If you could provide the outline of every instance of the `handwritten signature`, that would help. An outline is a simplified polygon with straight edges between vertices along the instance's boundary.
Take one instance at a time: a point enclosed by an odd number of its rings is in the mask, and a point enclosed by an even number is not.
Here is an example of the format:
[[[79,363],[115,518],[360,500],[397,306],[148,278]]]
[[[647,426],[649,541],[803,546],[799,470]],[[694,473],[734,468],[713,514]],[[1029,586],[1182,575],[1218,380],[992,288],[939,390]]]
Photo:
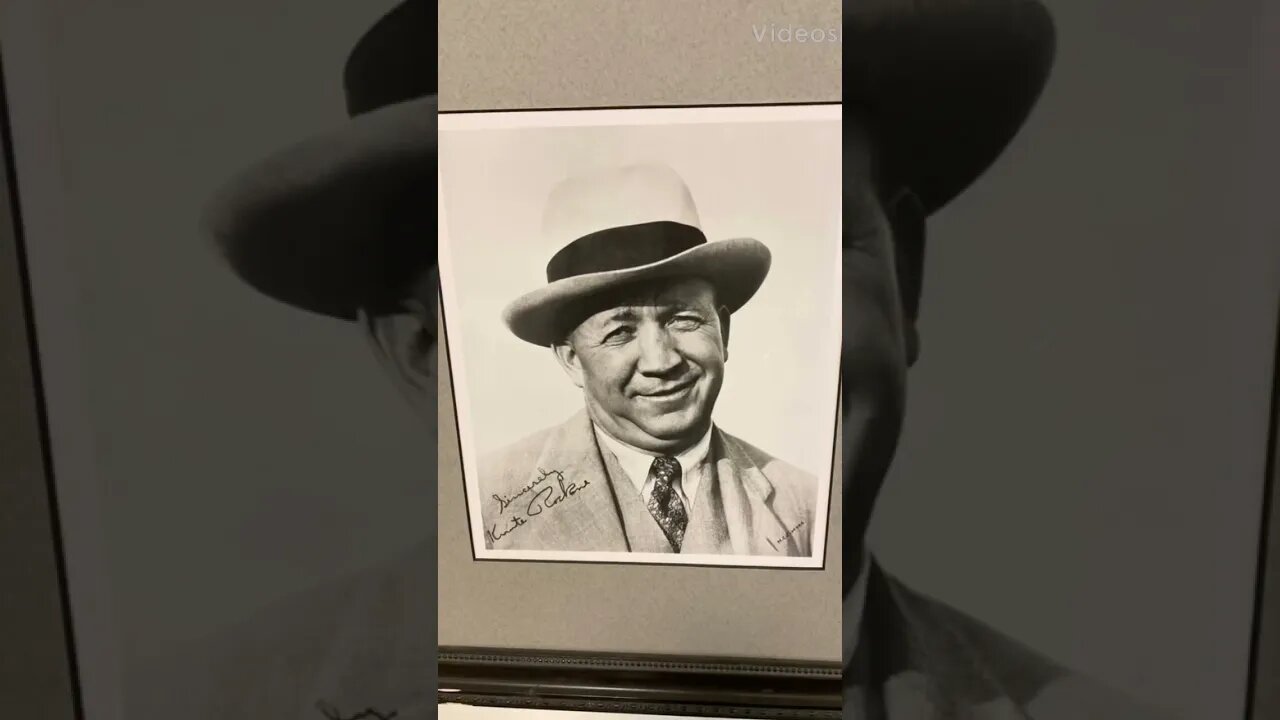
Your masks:
[[[774,549],[777,552],[780,544],[785,544],[787,540],[793,536],[796,532],[806,524],[806,521],[802,520],[800,522],[786,531],[783,536],[777,539],[776,542],[772,539],[766,539]]]
[[[505,528],[501,529],[496,525],[491,528],[485,530],[486,537],[490,543],[495,543],[499,540],[520,527],[524,526],[528,522],[525,518],[518,516],[513,516]]]
[[[316,702],[316,707],[324,716],[330,720],[391,720],[399,715],[397,711],[392,711],[388,714],[384,714],[383,712],[372,708],[368,708],[356,714],[349,716],[343,716],[341,712],[331,705],[323,701]]]
[[[533,493],[524,509],[523,516],[515,513],[502,528],[496,524],[485,530],[485,534],[490,543],[494,543],[527,524],[529,520],[557,506],[570,497],[575,495],[591,485],[591,481],[584,479],[579,483],[567,480],[560,470],[545,470],[538,468],[539,477],[514,495],[505,500],[494,494],[500,505],[500,511],[504,511],[518,497],[530,492],[545,481],[554,478],[554,483],[542,486]]]
[[[559,471],[552,471],[550,472],[539,470],[540,476],[510,496],[505,496],[497,494],[492,494],[492,497],[499,503],[499,512],[505,512],[509,506],[522,496],[530,492],[537,486],[553,474],[559,475]]]

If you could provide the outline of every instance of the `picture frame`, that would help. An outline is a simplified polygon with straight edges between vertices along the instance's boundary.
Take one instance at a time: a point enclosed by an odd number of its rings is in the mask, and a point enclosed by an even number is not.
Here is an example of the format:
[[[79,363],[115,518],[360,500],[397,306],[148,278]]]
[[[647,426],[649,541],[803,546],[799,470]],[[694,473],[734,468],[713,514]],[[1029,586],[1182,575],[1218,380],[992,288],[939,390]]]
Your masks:
[[[488,648],[441,647],[439,658],[439,701],[492,707],[714,717],[834,720],[841,717],[841,669],[839,663],[816,663],[654,655],[553,652]]]
[[[448,591],[441,585],[439,702],[522,709],[591,711],[622,714],[762,718],[838,718],[841,710],[840,662],[796,659],[808,653],[838,655],[838,624],[827,621],[838,616],[838,598],[840,494],[836,478],[839,457],[838,374],[833,372],[826,390],[832,400],[829,424],[814,432],[814,457],[830,452],[834,465],[821,468],[826,499],[820,506],[828,539],[811,564],[764,564],[701,555],[686,563],[655,562],[657,555],[619,561],[616,553],[486,554],[476,552],[476,494],[467,473],[475,470],[466,448],[474,439],[459,410],[468,400],[458,387],[467,375],[457,371],[459,333],[487,321],[497,326],[497,312],[458,316],[457,299],[469,286],[451,281],[451,252],[441,222],[440,481],[440,576],[450,578]],[[776,638],[798,623],[805,602],[815,606],[830,637],[798,628],[802,641],[769,640],[793,659],[777,659],[769,654],[722,654],[661,652],[641,644],[642,619],[616,639],[593,638],[594,649],[581,649],[581,638],[570,637],[570,625],[546,615],[555,586],[568,602],[577,587],[593,586],[605,578],[635,590],[654,582],[690,583],[690,595],[679,596],[697,605],[722,606],[729,596],[693,597],[721,577],[758,587],[762,594],[801,602],[779,617],[769,636]],[[468,146],[496,154],[547,127],[564,135],[577,126],[595,132],[597,150],[565,162],[593,166],[652,153],[664,143],[650,141],[641,152],[631,146],[628,128],[649,126],[667,131],[670,146],[690,143],[678,133],[681,122],[711,128],[801,121],[819,127],[840,111],[838,102],[781,102],[529,108],[511,111],[474,109],[441,112],[441,169],[461,165],[466,152],[450,153],[449,133],[470,135]],[[494,598],[516,592],[536,593],[528,607],[531,617],[510,620],[523,639],[510,646],[474,643],[494,636],[472,634],[459,613],[465,588],[488,587],[482,603],[475,595],[466,604],[470,619],[512,609]],[[483,192],[472,189],[470,199],[502,204],[507,196],[486,186]],[[766,622],[764,610],[757,608],[732,620],[735,626]],[[482,129],[498,126],[510,134],[485,147]],[[746,317],[734,328],[748,338],[756,318]],[[724,218],[724,197],[718,215],[703,217],[708,227]],[[700,186],[690,181],[693,195],[715,174],[702,171]],[[449,175],[441,172],[440,196],[449,195]],[[520,217],[528,215],[528,201],[517,194]],[[488,170],[504,178],[520,174],[501,167]],[[555,151],[575,145],[571,140],[547,144]],[[829,164],[821,166],[807,182],[823,177]],[[544,623],[558,627],[545,633],[531,629]],[[542,384],[561,379],[557,369]],[[453,642],[464,635],[473,641],[464,645]],[[694,616],[710,620],[707,607]],[[663,605],[676,613],[676,599]],[[828,413],[813,413],[816,424]],[[655,621],[664,611],[644,615]],[[776,257],[789,258],[782,247]]]

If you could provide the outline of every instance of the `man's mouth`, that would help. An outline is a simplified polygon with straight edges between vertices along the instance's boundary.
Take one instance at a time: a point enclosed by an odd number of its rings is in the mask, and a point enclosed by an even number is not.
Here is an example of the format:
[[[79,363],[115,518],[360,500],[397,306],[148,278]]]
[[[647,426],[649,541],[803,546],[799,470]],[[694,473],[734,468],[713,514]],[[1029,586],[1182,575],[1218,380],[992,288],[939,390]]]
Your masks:
[[[637,393],[641,397],[662,400],[678,397],[695,385],[696,378],[690,378],[688,379],[656,390]]]

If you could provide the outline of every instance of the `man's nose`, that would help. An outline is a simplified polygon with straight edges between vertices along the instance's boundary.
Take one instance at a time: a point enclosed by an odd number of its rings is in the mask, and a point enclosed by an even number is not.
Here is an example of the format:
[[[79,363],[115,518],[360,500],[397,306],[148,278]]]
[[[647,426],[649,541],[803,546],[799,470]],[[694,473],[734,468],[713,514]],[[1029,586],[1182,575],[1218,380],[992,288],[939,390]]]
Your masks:
[[[671,333],[664,327],[655,324],[642,327],[638,336],[639,352],[638,371],[647,375],[665,375],[678,367],[682,361],[682,357],[677,350]]]

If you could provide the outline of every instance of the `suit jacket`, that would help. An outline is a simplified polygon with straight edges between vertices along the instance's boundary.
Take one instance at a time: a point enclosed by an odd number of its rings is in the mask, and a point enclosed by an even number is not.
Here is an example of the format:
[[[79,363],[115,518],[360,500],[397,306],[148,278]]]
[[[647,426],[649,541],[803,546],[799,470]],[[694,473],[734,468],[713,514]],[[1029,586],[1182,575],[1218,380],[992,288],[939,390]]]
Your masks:
[[[537,433],[483,460],[479,474],[486,545],[493,549],[642,552],[674,552],[611,451],[600,447],[585,409],[562,424]],[[781,556],[807,556],[812,553],[814,532],[822,525],[815,516],[818,491],[817,479],[716,428],[712,432],[709,457],[714,469],[698,487],[681,549],[682,553]]]
[[[433,543],[423,542],[383,562],[284,599],[242,623],[165,656],[146,659],[129,665],[125,679],[125,720],[181,719],[186,720],[328,720],[365,714],[364,719],[428,720],[436,717],[436,692],[429,681],[435,666],[436,631],[435,627],[436,561]]]
[[[844,717],[849,720],[1153,720],[1168,717],[1137,703],[1094,680],[1066,669],[988,626],[933,599],[910,590],[873,562],[870,567],[860,643],[849,666],[845,670]]]

